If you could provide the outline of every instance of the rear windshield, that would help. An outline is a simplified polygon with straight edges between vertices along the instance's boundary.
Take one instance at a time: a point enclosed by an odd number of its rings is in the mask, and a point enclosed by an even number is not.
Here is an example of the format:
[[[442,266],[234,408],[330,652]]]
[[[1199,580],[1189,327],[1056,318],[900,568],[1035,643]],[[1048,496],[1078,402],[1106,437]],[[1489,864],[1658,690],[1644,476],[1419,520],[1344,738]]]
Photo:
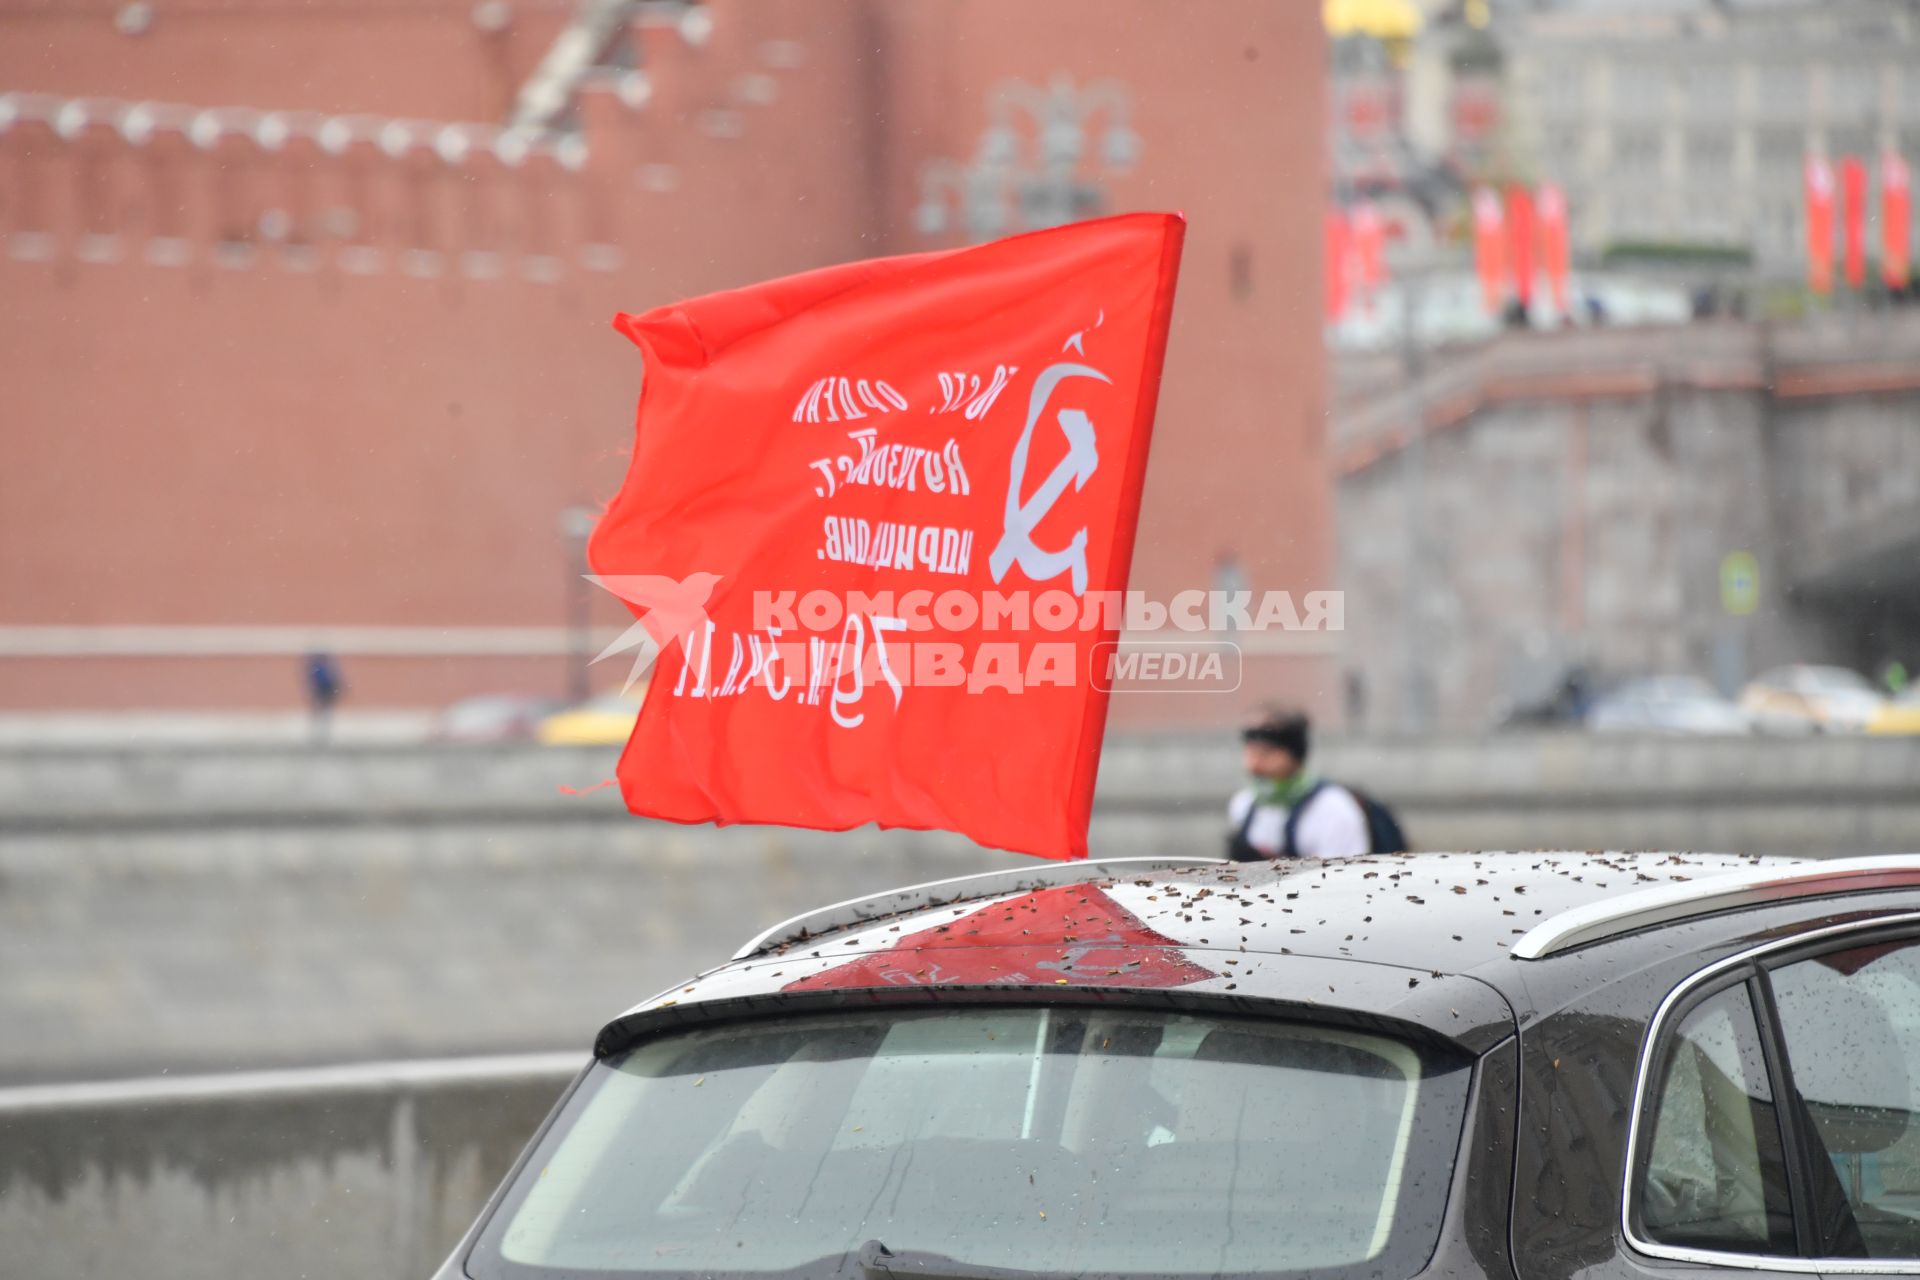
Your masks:
[[[467,1268],[474,1277],[743,1276],[862,1277],[862,1246],[960,1264],[1062,1275],[1250,1275],[1390,1277],[1412,1275],[1432,1254],[1458,1145],[1468,1084],[1466,1067],[1380,1036],[1303,1024],[1133,1009],[1024,1007],[840,1013],[713,1026],[659,1037],[594,1068],[486,1226]]]

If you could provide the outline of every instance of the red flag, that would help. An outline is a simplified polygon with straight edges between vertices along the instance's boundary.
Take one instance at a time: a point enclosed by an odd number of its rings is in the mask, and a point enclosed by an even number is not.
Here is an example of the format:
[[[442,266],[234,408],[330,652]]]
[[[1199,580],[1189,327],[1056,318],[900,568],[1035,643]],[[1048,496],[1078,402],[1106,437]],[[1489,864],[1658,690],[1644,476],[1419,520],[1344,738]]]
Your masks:
[[[1856,155],[1843,158],[1841,166],[1842,192],[1844,199],[1843,216],[1844,270],[1848,287],[1857,290],[1863,287],[1865,280],[1865,210],[1867,195],[1867,174],[1864,162]]]
[[[1911,219],[1911,176],[1909,167],[1900,155],[1890,151],[1883,154],[1881,164],[1882,222],[1882,275],[1887,288],[1895,290],[1905,288],[1909,282],[1911,271],[1910,233]]]
[[[1564,195],[1558,185],[1541,184],[1537,194],[1536,216],[1539,230],[1541,264],[1546,272],[1554,307],[1561,316],[1569,315],[1569,234],[1567,208]]]
[[[679,822],[757,822],[841,831],[862,825],[958,831],[985,845],[1055,857],[1082,857],[1108,701],[1097,664],[1117,638],[1184,227],[1178,215],[1140,214],[1077,224],[965,249],[849,264],[615,319],[644,354],[644,379],[631,467],[588,547],[593,571],[641,614],[663,599],[678,612],[617,775],[632,812]]]
[[[1329,206],[1325,215],[1324,230],[1324,244],[1325,318],[1328,323],[1337,323],[1344,315],[1347,302],[1347,281],[1350,235],[1349,220],[1344,210],[1337,206]]]
[[[1505,262],[1504,251],[1504,219],[1499,198],[1490,188],[1479,188],[1473,194],[1472,209],[1476,267],[1483,293],[1484,305],[1489,314],[1499,316],[1504,303]]]
[[[1362,202],[1352,216],[1352,240],[1355,271],[1360,288],[1363,307],[1371,314],[1375,293],[1388,280],[1384,253],[1386,224],[1378,209],[1370,202]]]
[[[1513,184],[1507,188],[1505,213],[1509,246],[1509,258],[1516,297],[1523,308],[1531,306],[1535,268],[1535,210],[1531,191],[1523,185]]]
[[[1830,294],[1833,286],[1833,260],[1834,174],[1824,157],[1814,155],[1807,158],[1804,169],[1809,288],[1817,294]]]

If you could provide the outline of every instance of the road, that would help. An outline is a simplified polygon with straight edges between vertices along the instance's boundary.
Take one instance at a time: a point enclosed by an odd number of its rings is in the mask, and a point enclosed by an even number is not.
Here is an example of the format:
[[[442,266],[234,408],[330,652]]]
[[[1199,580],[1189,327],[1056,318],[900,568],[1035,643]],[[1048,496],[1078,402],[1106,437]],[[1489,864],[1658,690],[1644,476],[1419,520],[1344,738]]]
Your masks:
[[[811,906],[903,883],[986,870],[1014,860],[942,834],[687,828],[629,818],[611,789],[568,796],[606,776],[611,751],[365,745],[337,750],[204,744],[164,748],[0,751],[0,1009],[0,1084],[582,1046],[605,1018],[726,954],[758,928]],[[1920,740],[1648,741],[1552,736],[1327,742],[1320,761],[1328,775],[1360,781],[1395,804],[1420,847],[1700,848],[1823,855],[1920,850]],[[1105,856],[1216,854],[1222,798],[1237,781],[1232,741],[1162,736],[1112,743],[1103,770],[1092,843]]]

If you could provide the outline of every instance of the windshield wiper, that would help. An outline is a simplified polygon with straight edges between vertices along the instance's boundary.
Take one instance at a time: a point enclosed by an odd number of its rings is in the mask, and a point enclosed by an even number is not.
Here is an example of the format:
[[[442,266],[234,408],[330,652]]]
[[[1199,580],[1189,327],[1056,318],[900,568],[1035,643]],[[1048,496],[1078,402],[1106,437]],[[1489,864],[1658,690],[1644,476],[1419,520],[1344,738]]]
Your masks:
[[[890,1251],[879,1239],[870,1239],[858,1249],[857,1262],[865,1280],[1036,1280],[1049,1273],[972,1264],[927,1251]]]

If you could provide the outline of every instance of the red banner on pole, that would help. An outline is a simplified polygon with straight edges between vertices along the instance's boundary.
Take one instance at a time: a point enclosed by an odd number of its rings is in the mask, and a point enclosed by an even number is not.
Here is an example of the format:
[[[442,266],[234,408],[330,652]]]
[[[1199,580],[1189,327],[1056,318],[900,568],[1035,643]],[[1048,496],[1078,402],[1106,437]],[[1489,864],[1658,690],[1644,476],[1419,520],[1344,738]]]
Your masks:
[[[1882,276],[1887,289],[1898,290],[1907,287],[1911,276],[1911,175],[1909,167],[1900,155],[1890,151],[1883,154],[1881,161],[1882,229]]]
[[[1345,315],[1348,296],[1349,248],[1351,234],[1348,214],[1338,206],[1328,206],[1324,223],[1324,247],[1325,317],[1328,323],[1336,323]]]
[[[1484,307],[1489,314],[1499,316],[1504,306],[1505,286],[1504,218],[1499,196],[1489,188],[1479,188],[1473,193],[1472,210],[1476,271],[1481,285]]]
[[[1531,191],[1523,185],[1513,184],[1507,188],[1505,213],[1509,248],[1509,259],[1515,295],[1522,309],[1530,307],[1532,301],[1535,269],[1535,208]]]
[[[1549,183],[1541,185],[1537,193],[1536,214],[1539,233],[1541,265],[1547,277],[1553,306],[1562,317],[1570,314],[1570,261],[1568,215],[1564,194],[1558,186]]]
[[[1858,156],[1847,156],[1841,162],[1841,182],[1843,198],[1843,234],[1845,279],[1850,289],[1859,290],[1864,286],[1866,275],[1865,246],[1865,220],[1867,196],[1867,173],[1864,161]]]
[[[985,845],[1059,858],[1082,857],[1108,701],[1098,664],[1117,640],[1184,227],[1179,216],[1152,214],[1082,223],[961,250],[849,264],[615,319],[645,355],[644,378],[630,472],[589,542],[595,579],[624,597],[660,648],[658,665],[616,774],[632,812],[679,822],[770,823],[837,831],[864,825],[958,831]]]
[[[1824,295],[1831,293],[1833,286],[1833,247],[1835,184],[1832,169],[1823,156],[1807,157],[1804,168],[1804,184],[1808,262],[1808,285],[1813,292]]]
[[[1384,254],[1386,224],[1377,207],[1369,202],[1362,202],[1354,212],[1351,220],[1353,255],[1362,306],[1370,315],[1377,292],[1388,279]]]

